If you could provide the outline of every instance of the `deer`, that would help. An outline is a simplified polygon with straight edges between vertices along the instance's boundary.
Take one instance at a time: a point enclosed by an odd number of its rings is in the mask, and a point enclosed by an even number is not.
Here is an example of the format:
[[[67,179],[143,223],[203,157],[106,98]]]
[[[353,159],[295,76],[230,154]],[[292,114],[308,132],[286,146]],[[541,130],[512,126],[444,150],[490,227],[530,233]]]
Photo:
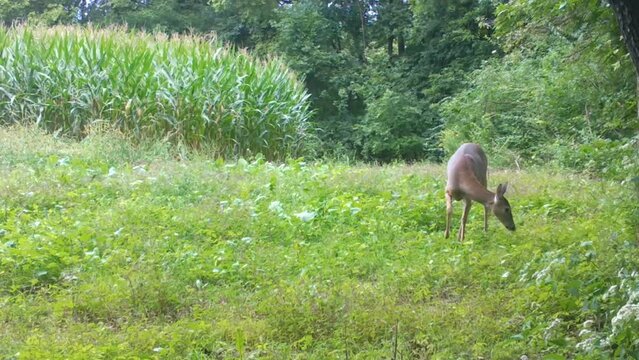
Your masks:
[[[447,171],[446,202],[447,213],[446,222],[445,238],[449,238],[451,220],[453,209],[453,201],[463,200],[464,206],[458,237],[459,242],[464,242],[467,218],[473,201],[484,205],[484,232],[488,231],[488,215],[490,210],[508,230],[515,231],[516,227],[513,218],[510,204],[504,195],[508,187],[507,183],[498,185],[495,193],[487,190],[487,170],[488,162],[485,153],[478,144],[466,143],[461,145],[448,161]]]

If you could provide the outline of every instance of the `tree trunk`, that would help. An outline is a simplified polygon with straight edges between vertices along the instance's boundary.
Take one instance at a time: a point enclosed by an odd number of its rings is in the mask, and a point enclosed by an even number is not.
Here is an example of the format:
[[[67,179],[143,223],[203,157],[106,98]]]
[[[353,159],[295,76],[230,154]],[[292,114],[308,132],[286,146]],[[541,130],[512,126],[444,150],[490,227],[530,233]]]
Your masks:
[[[360,18],[362,37],[363,46],[364,50],[367,46],[366,31],[366,13],[364,8],[362,5],[361,1],[358,1],[358,5],[360,13]]]
[[[399,56],[403,56],[405,52],[405,40],[403,35],[399,35],[398,38],[398,54]]]
[[[608,0],[615,13],[620,29],[622,35],[628,51],[635,67],[637,78],[637,115],[639,118],[639,1],[633,0]]]
[[[613,9],[617,18],[623,38],[637,72],[639,75],[639,2],[632,0],[608,0]]]
[[[394,39],[395,38],[392,34],[390,37],[389,35],[387,42],[387,50],[389,58],[392,58],[393,55]]]

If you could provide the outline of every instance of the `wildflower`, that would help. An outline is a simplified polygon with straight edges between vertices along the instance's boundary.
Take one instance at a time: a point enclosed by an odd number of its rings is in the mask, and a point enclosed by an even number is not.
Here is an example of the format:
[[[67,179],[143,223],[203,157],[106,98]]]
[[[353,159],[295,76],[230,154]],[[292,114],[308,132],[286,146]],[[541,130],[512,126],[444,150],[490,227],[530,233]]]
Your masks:
[[[300,220],[304,222],[308,222],[312,220],[316,217],[316,213],[315,212],[307,211],[306,210],[304,211],[296,214],[294,215],[300,219]]]

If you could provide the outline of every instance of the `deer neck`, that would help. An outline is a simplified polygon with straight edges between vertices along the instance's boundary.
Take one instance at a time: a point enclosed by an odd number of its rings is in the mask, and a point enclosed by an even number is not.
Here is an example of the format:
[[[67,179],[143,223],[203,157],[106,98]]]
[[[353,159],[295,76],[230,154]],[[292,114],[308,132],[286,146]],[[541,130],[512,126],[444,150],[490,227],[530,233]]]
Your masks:
[[[462,183],[463,191],[471,200],[482,203],[487,206],[495,202],[494,201],[495,193],[491,192],[478,181],[475,177],[471,177]]]

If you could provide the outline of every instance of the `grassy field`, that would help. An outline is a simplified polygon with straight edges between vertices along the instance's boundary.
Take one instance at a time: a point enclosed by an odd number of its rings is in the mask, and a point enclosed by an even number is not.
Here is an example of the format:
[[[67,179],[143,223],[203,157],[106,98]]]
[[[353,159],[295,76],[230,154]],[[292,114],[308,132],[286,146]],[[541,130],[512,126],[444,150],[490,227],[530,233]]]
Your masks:
[[[115,134],[89,136],[80,143],[54,138],[29,128],[1,128],[0,137],[0,358],[17,359],[179,358],[200,359],[508,359],[572,359],[631,358],[639,354],[639,264],[636,190],[631,185],[593,180],[573,174],[544,171],[494,171],[489,178],[490,187],[507,180],[512,184],[507,196],[513,206],[518,232],[509,233],[492,216],[488,234],[482,233],[482,209],[476,205],[471,212],[466,242],[444,239],[444,167],[439,165],[395,165],[382,167],[293,161],[283,164],[212,161],[191,154],[188,160],[165,144],[132,146]],[[456,202],[455,234],[462,206]]]

